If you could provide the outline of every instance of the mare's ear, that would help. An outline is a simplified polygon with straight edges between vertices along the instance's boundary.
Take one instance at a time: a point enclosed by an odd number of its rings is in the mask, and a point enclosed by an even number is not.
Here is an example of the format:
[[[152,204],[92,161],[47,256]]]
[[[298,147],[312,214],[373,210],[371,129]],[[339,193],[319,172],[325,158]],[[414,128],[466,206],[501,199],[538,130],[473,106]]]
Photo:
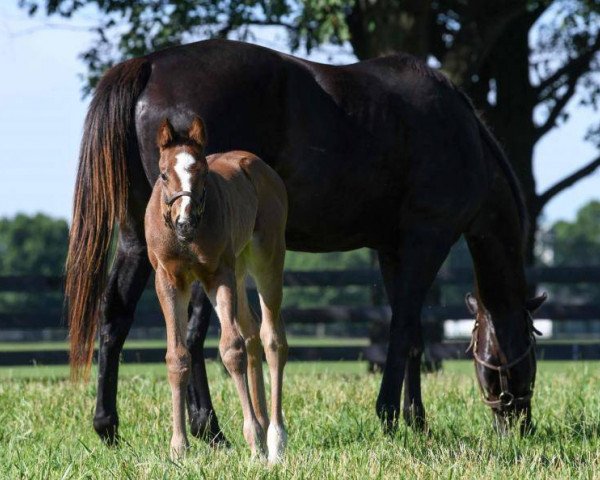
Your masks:
[[[207,141],[206,130],[204,123],[200,117],[195,116],[191,124],[188,133],[188,138],[197,144],[202,148],[206,147],[205,146]]]
[[[172,125],[167,118],[165,118],[158,129],[156,143],[157,141],[157,145],[161,150],[165,148],[174,140],[175,136],[175,132]]]
[[[525,308],[531,313],[535,312],[543,303],[547,300],[548,296],[546,292],[542,293],[542,294],[532,298],[526,301],[526,303]]]
[[[479,308],[478,302],[476,298],[470,293],[467,293],[465,297],[465,303],[468,309],[473,315],[477,315]]]

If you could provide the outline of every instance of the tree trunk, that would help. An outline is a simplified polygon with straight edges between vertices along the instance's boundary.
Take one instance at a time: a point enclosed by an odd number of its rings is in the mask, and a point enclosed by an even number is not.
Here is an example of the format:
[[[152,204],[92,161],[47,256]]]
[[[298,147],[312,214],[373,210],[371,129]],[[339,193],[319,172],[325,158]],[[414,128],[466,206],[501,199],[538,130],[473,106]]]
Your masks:
[[[526,241],[526,265],[534,264],[534,243],[539,214],[536,187],[532,164],[535,141],[535,125],[533,119],[533,110],[536,104],[536,97],[529,78],[529,46],[528,37],[532,22],[531,16],[523,15],[513,21],[501,36],[490,54],[488,67],[495,82],[496,101],[494,107],[486,113],[486,119],[504,147],[523,189],[530,223]]]
[[[396,0],[357,0],[351,12],[347,17],[347,22],[351,35],[351,42],[354,52],[359,59],[372,58],[400,51],[411,53],[422,58],[426,58],[430,51],[429,45],[432,17],[431,0],[405,0],[400,9]]]

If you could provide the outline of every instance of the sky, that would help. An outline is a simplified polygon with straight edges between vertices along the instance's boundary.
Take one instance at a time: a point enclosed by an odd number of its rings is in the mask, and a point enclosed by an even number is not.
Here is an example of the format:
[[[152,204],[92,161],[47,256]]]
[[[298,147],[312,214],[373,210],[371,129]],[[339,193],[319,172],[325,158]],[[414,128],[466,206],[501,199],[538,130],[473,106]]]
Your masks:
[[[17,0],[3,2],[0,6],[0,60],[3,67],[0,74],[0,161],[2,178],[0,192],[0,217],[13,216],[20,212],[30,214],[41,212],[55,217],[69,218],[82,128],[89,98],[82,100],[80,75],[85,72],[85,67],[77,55],[90,46],[93,38],[85,27],[93,25],[93,18],[80,18],[75,22],[62,22],[41,17],[32,19],[16,7]],[[534,162],[538,191],[542,191],[571,172],[593,159],[598,153],[591,143],[582,140],[586,130],[599,114],[588,109],[577,108],[573,100],[568,108],[571,115],[568,122],[545,136],[536,147]],[[600,199],[600,170],[560,195],[548,204],[544,212],[544,223],[548,225],[559,219],[573,219],[578,209],[592,199]],[[285,35],[274,28],[256,30],[256,43],[287,52]],[[335,50],[325,48],[312,53],[309,58],[337,63],[353,61],[350,54],[337,55]]]

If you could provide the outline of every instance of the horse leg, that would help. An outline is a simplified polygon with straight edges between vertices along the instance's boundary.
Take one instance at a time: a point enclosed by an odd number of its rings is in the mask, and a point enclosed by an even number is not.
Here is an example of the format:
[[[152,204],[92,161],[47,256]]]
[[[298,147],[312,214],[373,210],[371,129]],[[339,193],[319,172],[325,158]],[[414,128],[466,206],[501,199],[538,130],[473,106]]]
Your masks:
[[[269,277],[263,277],[258,280],[262,315],[262,320],[260,334],[269,368],[271,381],[271,419],[267,433],[267,442],[269,458],[269,462],[274,463],[278,462],[283,455],[287,444],[287,436],[282,413],[282,396],[283,372],[288,356],[288,346],[284,324],[280,316],[280,312],[282,297],[282,274],[274,270]]]
[[[165,320],[167,335],[167,348],[166,361],[168,373],[168,378],[172,395],[172,414],[173,432],[170,446],[171,458],[176,459],[183,457],[189,445],[186,434],[185,413],[185,392],[188,382],[191,365],[191,359],[186,343],[186,330],[188,319],[187,310],[191,294],[189,285],[184,289],[178,288],[170,282],[169,275],[160,266],[156,273],[156,289]]]
[[[96,431],[103,441],[111,445],[118,442],[118,418],[116,401],[120,353],[133,321],[135,307],[146,285],[151,269],[147,254],[142,224],[131,220],[122,225],[119,234],[116,255],[105,293],[104,311],[99,336],[97,401],[93,424]]]
[[[426,430],[425,413],[421,395],[421,366],[423,346],[422,332],[422,328],[417,328],[414,333],[415,337],[415,345],[421,345],[419,349],[415,350],[414,355],[409,355],[406,362],[403,407],[403,416],[407,425],[412,426],[418,430]]]
[[[244,437],[251,449],[253,455],[263,456],[265,451],[264,433],[255,415],[250,397],[247,374],[248,362],[245,342],[241,334],[236,317],[237,289],[235,274],[232,267],[215,275],[211,283],[205,286],[206,290],[217,313],[221,326],[221,337],[219,345],[220,354],[224,365],[232,377],[240,399],[244,421],[243,431]]]
[[[414,422],[415,426],[423,426],[425,421],[425,413],[421,398],[419,365],[423,350],[420,320],[422,304],[436,274],[456,239],[455,235],[433,228],[418,227],[404,232],[398,248],[392,251],[388,250],[378,252],[385,286],[392,310],[389,347],[380,390],[376,405],[376,410],[388,434],[396,430],[400,407],[400,396],[405,372],[408,372],[405,406],[405,415],[410,419],[420,419]]]
[[[261,343],[259,325],[249,305],[245,285],[245,275],[240,275],[241,268],[236,268],[237,281],[238,323],[241,335],[244,338],[248,360],[248,371],[247,371],[251,400],[255,415],[264,432],[266,432],[269,424],[269,420],[267,412],[263,371],[263,351]]]
[[[283,372],[288,356],[288,346],[284,324],[280,315],[283,287],[283,271],[285,252],[285,240],[282,236],[273,238],[259,238],[253,244],[249,257],[249,269],[256,282],[260,300],[262,319],[261,323],[260,334],[270,372],[271,406],[271,418],[267,433],[268,454],[270,463],[276,463],[282,458],[287,444],[287,436],[282,413],[282,394]]]
[[[195,283],[192,288],[191,312],[187,334],[187,346],[191,356],[191,375],[187,390],[187,401],[191,432],[193,436],[204,439],[212,444],[229,444],[220,428],[216,414],[213,407],[207,377],[204,353],[204,345],[213,309],[209,299],[199,283]]]

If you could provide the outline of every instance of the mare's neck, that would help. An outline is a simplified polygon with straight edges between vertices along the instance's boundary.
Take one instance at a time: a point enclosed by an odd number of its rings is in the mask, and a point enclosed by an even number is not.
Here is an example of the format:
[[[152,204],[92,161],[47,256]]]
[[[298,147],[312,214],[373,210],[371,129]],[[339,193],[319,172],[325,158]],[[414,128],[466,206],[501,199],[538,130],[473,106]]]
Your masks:
[[[509,356],[516,351],[520,351],[525,347],[526,317],[525,307],[527,292],[523,255],[520,239],[520,230],[507,228],[506,230],[498,229],[470,235],[467,238],[473,259],[477,289],[477,295],[482,305],[490,314],[491,325],[481,321],[482,333],[488,331],[492,328],[503,351]]]

